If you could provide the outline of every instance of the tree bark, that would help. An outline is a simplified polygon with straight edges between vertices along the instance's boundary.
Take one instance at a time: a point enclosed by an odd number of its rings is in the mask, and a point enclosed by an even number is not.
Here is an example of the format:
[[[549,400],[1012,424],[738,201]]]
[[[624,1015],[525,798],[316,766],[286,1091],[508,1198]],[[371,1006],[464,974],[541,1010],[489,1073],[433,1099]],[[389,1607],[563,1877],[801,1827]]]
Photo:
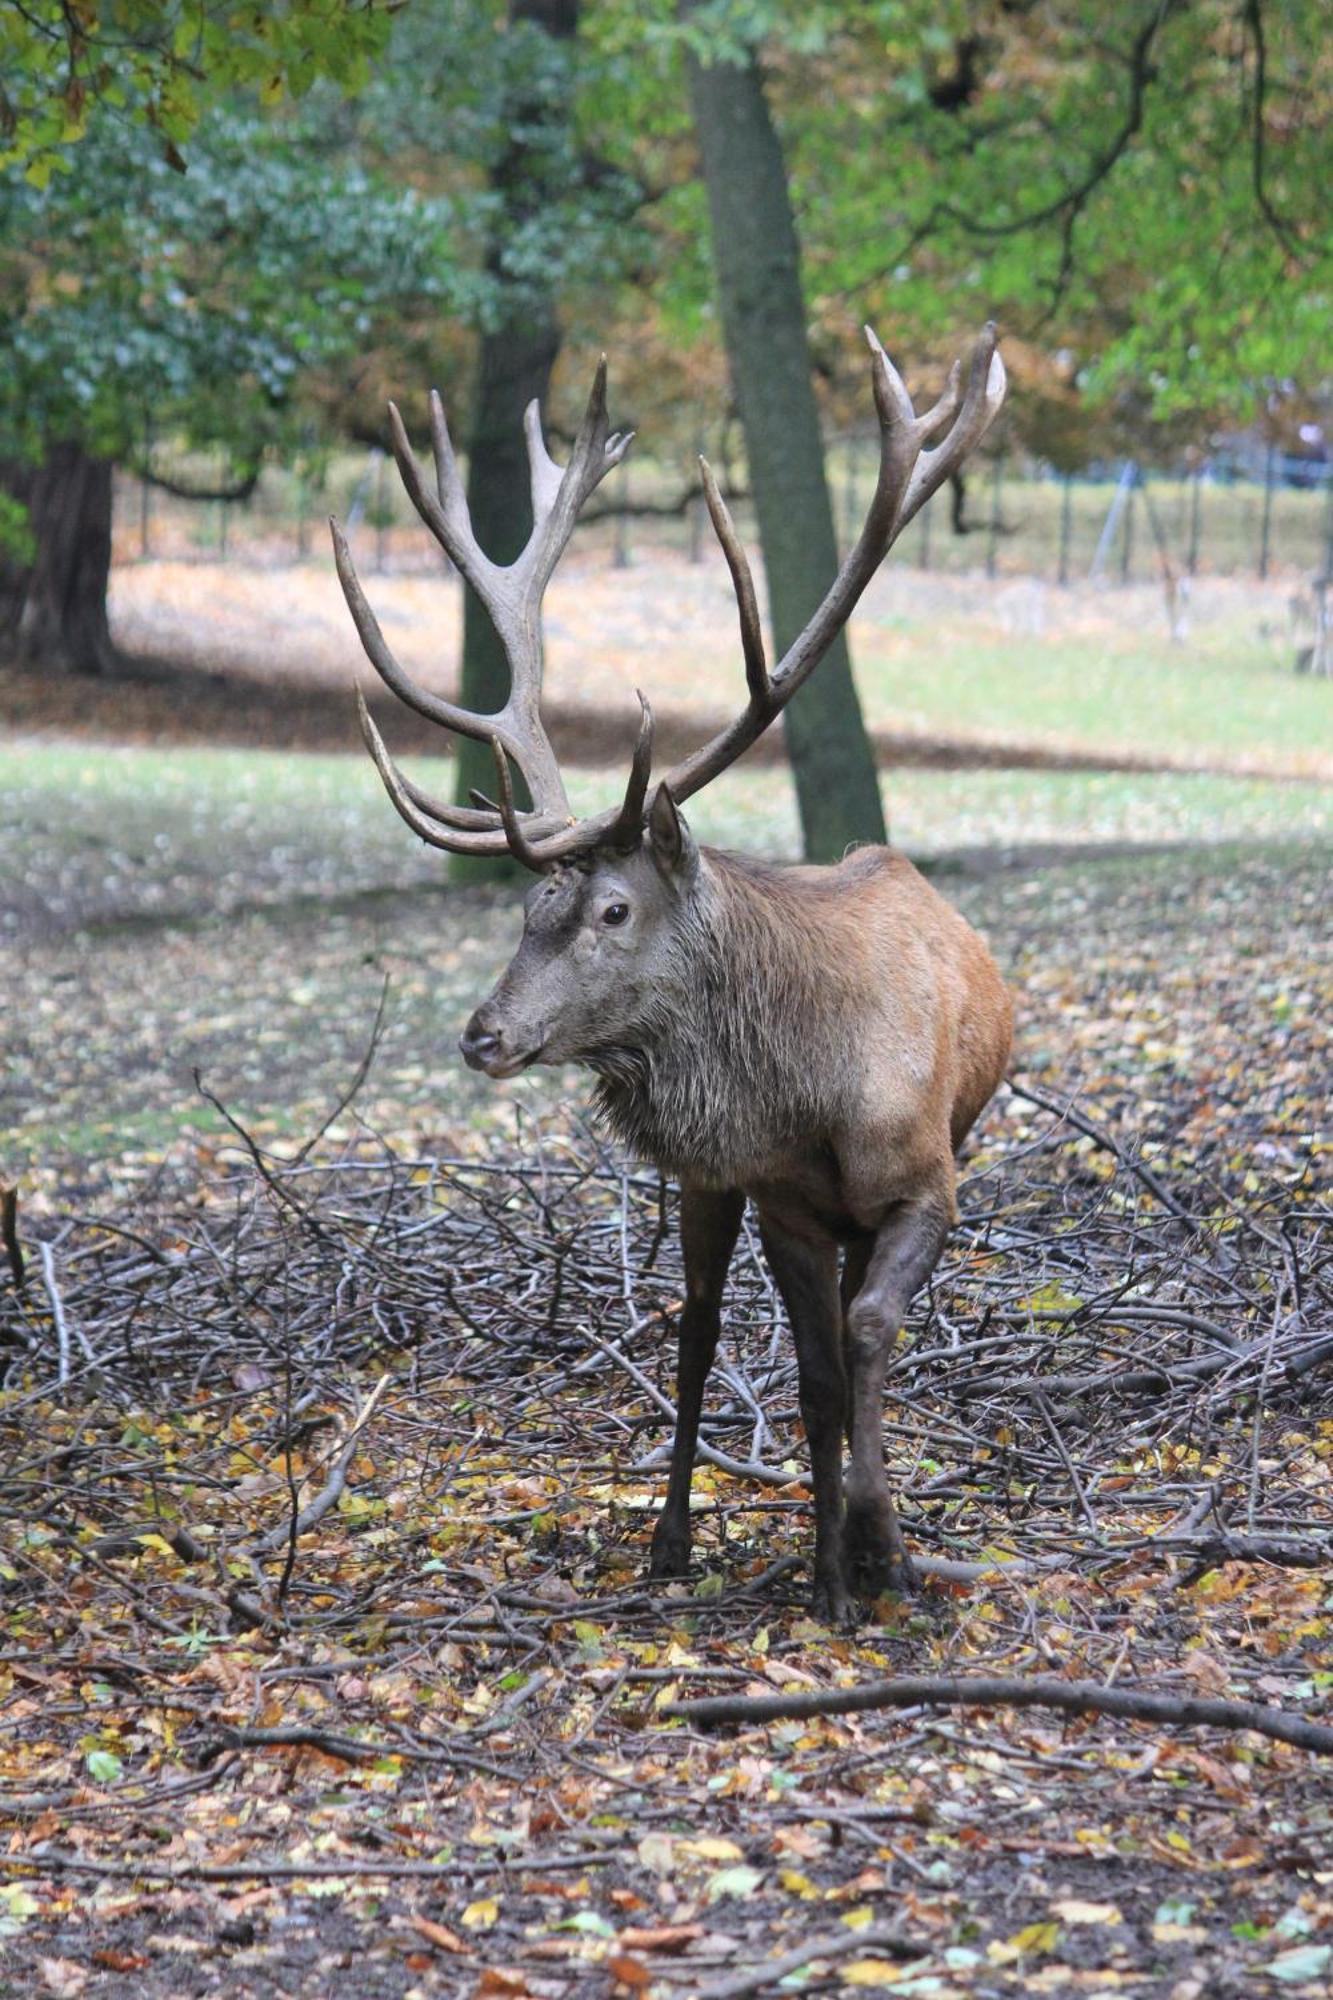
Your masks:
[[[111,558],[112,462],[91,456],[77,443],[53,445],[38,466],[8,464],[0,469],[2,489],[26,507],[34,549],[30,559],[0,558],[0,647],[13,657],[60,670],[91,674],[112,673],[119,663],[109,630],[107,602]]]
[[[837,573],[837,546],[811,371],[798,245],[780,139],[772,122],[757,61],[704,64],[691,52],[687,57],[689,91],[711,214],[714,263],[730,369],[742,420],[767,581],[771,622],[778,655],[793,643]],[[842,635],[784,713],[806,856],[813,860],[837,860],[852,842],[884,841],[886,832],[875,767],[852,677],[846,638]]]
[[[544,409],[561,339],[553,296],[526,279],[494,329],[483,334],[469,447],[467,499],[478,543],[495,562],[510,563],[525,545],[532,523],[528,467],[522,428],[523,411],[534,398]],[[491,185],[503,202],[489,256],[490,273],[504,286],[503,248],[508,233],[539,207],[546,193],[540,166],[540,125],[567,113],[567,104],[554,111],[548,98],[532,103],[521,96],[509,109],[510,143],[492,173]],[[461,698],[467,708],[488,714],[503,706],[509,691],[509,668],[502,648],[484,609],[469,588],[465,595]],[[572,42],[577,28],[578,0],[509,0],[509,24],[533,23],[558,42]],[[467,805],[474,786],[492,796],[496,785],[493,755],[487,744],[459,738],[455,797]],[[512,878],[522,872],[519,863],[508,857],[452,857],[451,872],[463,881]]]

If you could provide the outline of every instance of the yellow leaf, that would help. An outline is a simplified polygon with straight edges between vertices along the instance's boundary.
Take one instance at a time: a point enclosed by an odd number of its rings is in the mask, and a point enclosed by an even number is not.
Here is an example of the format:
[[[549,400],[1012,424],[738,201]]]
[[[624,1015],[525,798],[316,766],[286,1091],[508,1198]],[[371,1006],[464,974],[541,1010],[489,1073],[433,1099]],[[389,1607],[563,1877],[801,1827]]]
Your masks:
[[[487,1930],[495,1926],[499,1913],[499,1901],[495,1898],[484,1898],[473,1902],[465,1908],[461,1920],[463,1926],[471,1930]]]
[[[743,1859],[743,1850],[734,1842],[723,1837],[705,1836],[699,1839],[681,1842],[681,1847],[687,1852],[702,1859],[718,1861],[738,1861]]]
[[[874,1920],[874,1908],[869,1905],[859,1905],[843,1914],[842,1923],[854,1931],[867,1928]]]
[[[885,1960],[869,1958],[852,1961],[844,1966],[841,1973],[841,1979],[844,1984],[856,1987],[882,1987],[896,1983],[902,1979],[906,1968]]]
[[[820,1892],[807,1876],[795,1869],[785,1868],[779,1871],[779,1880],[782,1887],[790,1893],[806,1900],[817,1899]]]
[[[1010,1963],[1024,1956],[1054,1951],[1061,1932],[1056,1922],[1045,1921],[1029,1925],[1006,1941],[993,1941],[987,1948],[987,1956],[994,1963]]]
[[[1068,1898],[1051,1902],[1050,1908],[1054,1916],[1069,1925],[1115,1925],[1123,1921],[1120,1909],[1115,1904],[1084,1901],[1077,1898]]]

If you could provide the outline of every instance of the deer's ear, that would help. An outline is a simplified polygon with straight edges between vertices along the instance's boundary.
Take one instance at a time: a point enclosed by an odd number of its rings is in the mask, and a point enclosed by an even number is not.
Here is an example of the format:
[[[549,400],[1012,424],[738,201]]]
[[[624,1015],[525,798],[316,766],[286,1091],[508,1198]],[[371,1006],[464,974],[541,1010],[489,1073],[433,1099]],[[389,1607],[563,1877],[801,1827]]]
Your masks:
[[[697,860],[697,848],[689,829],[680,815],[670,791],[664,782],[657,787],[649,814],[648,831],[652,856],[660,872],[667,877],[686,878],[692,874]]]

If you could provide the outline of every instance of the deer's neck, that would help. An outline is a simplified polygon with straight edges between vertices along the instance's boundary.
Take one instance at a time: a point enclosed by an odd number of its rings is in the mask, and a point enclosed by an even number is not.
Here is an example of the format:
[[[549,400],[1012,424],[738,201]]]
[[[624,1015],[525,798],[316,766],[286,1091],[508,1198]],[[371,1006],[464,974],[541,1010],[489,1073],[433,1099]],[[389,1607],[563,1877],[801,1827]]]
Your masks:
[[[831,992],[817,936],[779,871],[703,849],[699,881],[680,939],[680,957],[669,987],[654,1000],[632,1045],[598,1053],[598,1109],[629,1148],[675,1174],[712,1185],[743,1185],[770,1172],[796,1148],[807,1148],[829,1121],[830,1094],[837,1087],[811,1045],[821,1037],[816,1014],[827,1012]]]

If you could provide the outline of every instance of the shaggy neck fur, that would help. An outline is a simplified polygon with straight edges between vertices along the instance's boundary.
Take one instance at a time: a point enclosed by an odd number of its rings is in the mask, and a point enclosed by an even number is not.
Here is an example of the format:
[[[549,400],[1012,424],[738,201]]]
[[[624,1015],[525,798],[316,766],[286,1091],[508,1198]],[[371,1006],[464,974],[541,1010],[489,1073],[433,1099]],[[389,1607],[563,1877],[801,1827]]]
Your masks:
[[[770,1171],[794,1148],[807,1148],[828,1127],[841,1079],[812,1055],[812,1037],[827,1041],[835,978],[811,931],[811,908],[792,909],[798,893],[783,871],[704,848],[700,856],[699,876],[678,933],[679,954],[670,985],[655,993],[625,1044],[590,1051],[586,1059],[598,1075],[597,1108],[624,1143],[669,1171],[711,1185],[735,1185]]]

